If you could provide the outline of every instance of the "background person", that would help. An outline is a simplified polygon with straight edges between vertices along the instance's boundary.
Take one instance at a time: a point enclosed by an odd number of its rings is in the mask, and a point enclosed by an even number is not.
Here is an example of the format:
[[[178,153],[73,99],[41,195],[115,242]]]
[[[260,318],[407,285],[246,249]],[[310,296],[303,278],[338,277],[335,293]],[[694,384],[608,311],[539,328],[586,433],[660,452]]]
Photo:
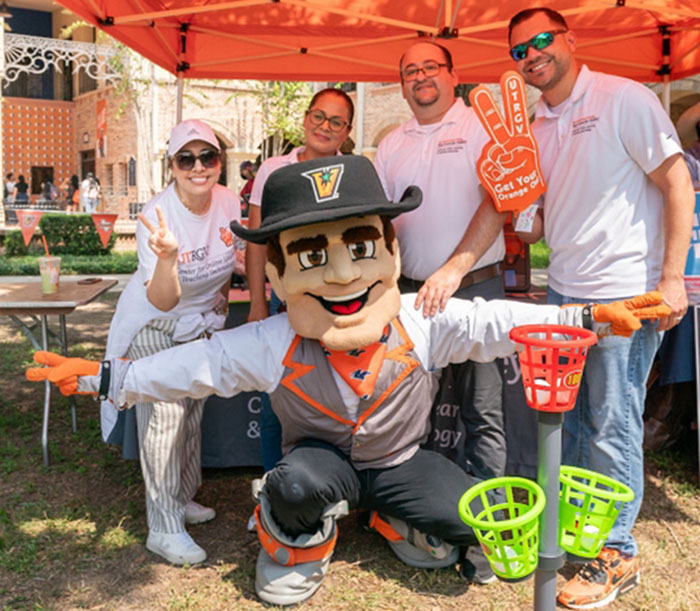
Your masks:
[[[8,172],[5,177],[4,188],[4,201],[9,201],[13,195],[14,191],[15,183],[14,176],[13,172]]]
[[[241,201],[242,216],[247,218],[248,214],[249,201],[253,186],[257,169],[254,162],[247,160],[242,162],[239,167],[240,176],[245,182],[239,194]]]
[[[700,102],[685,110],[679,118],[676,125],[679,137],[683,143],[690,143],[688,147],[684,150],[684,157],[695,189],[700,191]]]
[[[74,212],[78,210],[79,204],[79,199],[80,187],[78,178],[75,174],[70,177],[66,177],[61,184],[60,188],[63,193],[65,193],[66,209],[69,212]]]
[[[25,203],[29,201],[29,197],[28,193],[29,189],[29,184],[25,180],[24,176],[20,174],[18,177],[18,181],[15,184],[12,196],[14,203],[26,202]]]
[[[658,322],[658,330],[670,329],[680,321],[687,308],[683,274],[691,233],[694,195],[675,129],[654,94],[643,85],[624,78],[591,71],[575,60],[576,37],[559,13],[545,8],[523,10],[511,19],[509,26],[510,53],[521,76],[542,92],[532,130],[539,147],[541,166],[548,188],[531,234],[522,236],[529,242],[544,236],[552,250],[548,270],[548,302],[554,304],[613,301],[654,289],[660,291],[673,313]],[[599,557],[582,568],[562,589],[558,602],[576,609],[601,607],[639,583],[638,547],[631,532],[642,502],[644,481],[643,464],[643,415],[647,376],[661,339],[655,323],[647,322],[630,337],[603,337],[589,350],[576,408],[565,415],[563,463],[588,468],[619,480],[633,489],[635,500],[624,505]]]
[[[488,138],[474,111],[453,93],[458,81],[449,50],[433,42],[418,42],[407,48],[399,63],[402,92],[415,117],[393,131],[380,142],[374,163],[389,199],[396,200],[411,183],[419,186],[423,193],[423,204],[417,209],[401,216],[394,222],[401,249],[401,276],[399,283],[402,292],[417,293],[415,307],[422,310],[424,316],[431,316],[444,309],[449,297],[494,299],[505,297],[500,263],[506,253],[502,230],[506,215],[498,212],[480,185],[476,172],[477,161]],[[468,362],[452,365],[443,374],[443,386],[452,382],[465,429],[464,456],[460,463],[468,472],[481,478],[497,477],[504,474],[506,463],[506,444],[502,400],[502,381],[498,364]],[[471,578],[480,583],[496,579],[485,558],[470,551],[469,558],[481,569]]]
[[[172,128],[168,145],[169,167],[174,180],[144,207],[137,230],[138,268],[119,300],[108,337],[107,356],[137,359],[206,335],[224,326],[229,284],[235,261],[234,240],[228,225],[232,219],[241,219],[238,198],[230,191],[217,183],[221,172],[220,150],[217,138],[209,125],[197,120],[187,120]],[[201,482],[201,420],[204,400],[184,400],[136,403],[136,424],[141,464],[146,490],[146,505],[149,532],[146,547],[175,564],[202,562],[207,556],[186,531],[185,525],[208,521],[215,517],[215,510],[196,503],[193,498]],[[103,435],[108,442],[120,441],[114,438],[117,412],[111,404],[103,403]]]
[[[340,89],[328,88],[316,93],[311,100],[303,121],[305,144],[295,148],[288,154],[270,158],[264,161],[257,172],[249,200],[249,228],[253,230],[260,226],[261,218],[260,210],[264,188],[268,177],[274,170],[294,163],[337,155],[342,144],[350,134],[354,113],[354,105],[348,95]],[[278,312],[282,304],[274,293],[268,310],[265,293],[265,276],[266,250],[264,245],[248,243],[246,250],[246,268],[251,302],[248,321],[256,321]],[[264,398],[261,408],[261,442],[263,463],[266,471],[274,467],[281,457],[281,434],[279,422],[273,412],[268,399]]]

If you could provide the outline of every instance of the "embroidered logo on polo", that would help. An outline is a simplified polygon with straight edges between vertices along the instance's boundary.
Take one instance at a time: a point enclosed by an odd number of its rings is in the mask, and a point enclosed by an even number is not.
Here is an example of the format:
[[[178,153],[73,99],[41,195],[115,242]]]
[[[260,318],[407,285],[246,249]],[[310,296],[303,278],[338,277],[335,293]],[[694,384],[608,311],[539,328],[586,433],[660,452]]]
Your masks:
[[[338,198],[338,191],[341,181],[344,169],[343,164],[337,164],[315,170],[302,173],[302,175],[311,182],[316,202],[320,203]]]
[[[436,153],[437,155],[453,153],[459,153],[464,150],[467,140],[463,138],[453,138],[451,139],[440,140],[437,144],[437,149]]]
[[[576,119],[572,121],[572,137],[583,133],[591,132],[595,128],[596,128],[600,118],[592,115]]]

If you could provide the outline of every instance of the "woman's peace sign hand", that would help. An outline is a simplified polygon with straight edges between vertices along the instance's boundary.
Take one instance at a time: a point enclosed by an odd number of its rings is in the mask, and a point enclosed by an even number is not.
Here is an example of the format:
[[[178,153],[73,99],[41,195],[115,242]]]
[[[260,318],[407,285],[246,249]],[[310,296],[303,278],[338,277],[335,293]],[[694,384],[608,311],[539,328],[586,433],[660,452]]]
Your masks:
[[[142,213],[138,213],[138,218],[151,233],[148,244],[152,251],[161,259],[176,258],[178,250],[178,243],[174,234],[168,229],[166,221],[160,206],[156,205],[155,209],[158,217],[159,226],[155,227]]]

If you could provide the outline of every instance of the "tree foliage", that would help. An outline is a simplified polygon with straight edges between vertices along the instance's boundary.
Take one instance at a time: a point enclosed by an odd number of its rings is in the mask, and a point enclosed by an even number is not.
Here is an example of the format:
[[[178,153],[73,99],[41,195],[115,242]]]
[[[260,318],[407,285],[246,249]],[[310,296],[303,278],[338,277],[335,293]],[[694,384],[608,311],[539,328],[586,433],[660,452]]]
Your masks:
[[[246,95],[252,95],[257,101],[260,109],[264,136],[266,145],[262,147],[262,158],[280,155],[288,145],[297,146],[303,143],[304,138],[303,123],[304,114],[313,94],[312,86],[305,82],[263,81],[248,81],[250,90]]]

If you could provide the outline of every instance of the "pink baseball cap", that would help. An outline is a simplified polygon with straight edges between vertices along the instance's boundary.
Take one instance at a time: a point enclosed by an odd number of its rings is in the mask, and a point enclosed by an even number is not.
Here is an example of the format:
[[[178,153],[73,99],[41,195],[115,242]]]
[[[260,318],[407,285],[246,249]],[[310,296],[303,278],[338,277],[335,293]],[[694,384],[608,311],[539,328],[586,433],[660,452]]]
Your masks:
[[[211,144],[218,152],[220,149],[219,143],[211,127],[202,121],[195,119],[189,119],[180,123],[173,128],[170,135],[167,152],[170,157],[178,152],[181,148],[190,142],[200,140]]]

